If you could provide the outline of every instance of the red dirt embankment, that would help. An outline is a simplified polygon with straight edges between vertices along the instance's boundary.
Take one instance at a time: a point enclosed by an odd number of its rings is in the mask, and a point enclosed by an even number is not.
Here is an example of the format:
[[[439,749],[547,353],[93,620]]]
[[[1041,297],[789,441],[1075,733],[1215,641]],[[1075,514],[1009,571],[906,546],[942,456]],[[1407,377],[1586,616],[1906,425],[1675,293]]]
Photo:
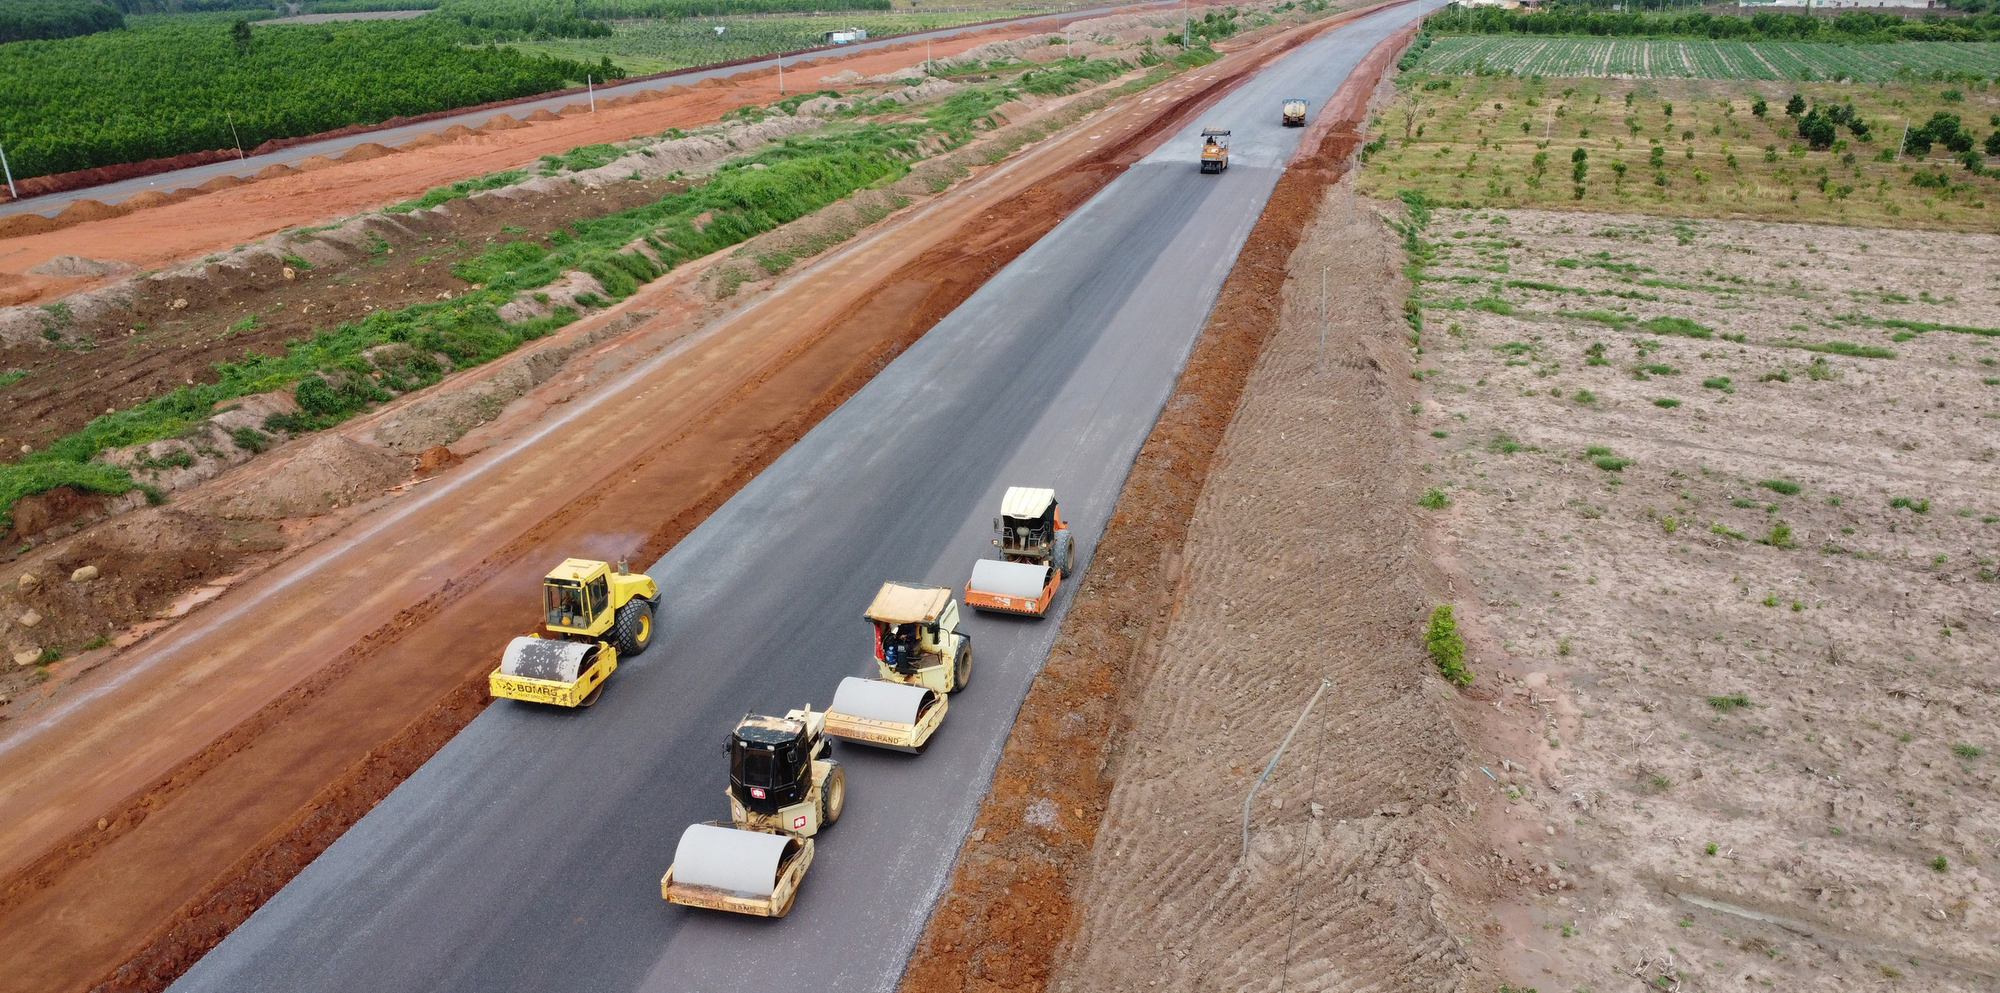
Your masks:
[[[39,814],[34,824],[0,825],[0,844],[55,844],[0,890],[0,989],[160,989],[241,921],[475,715],[483,703],[476,680],[518,625],[520,597],[549,557],[579,553],[604,558],[658,554],[686,532],[990,276],[1197,111],[1317,24],[1160,86],[1156,99],[1126,101],[918,212],[906,216],[797,275],[787,289],[698,334],[684,285],[695,273],[646,288],[620,311],[646,321],[615,349],[632,362],[680,342],[676,355],[606,389],[586,371],[617,359],[609,347],[527,400],[539,410],[484,438],[486,452],[432,478],[301,560],[248,581],[173,636],[189,643],[90,704],[112,718],[35,740],[11,755],[4,795]],[[245,638],[231,628],[229,611],[254,611],[259,629],[293,632],[284,640]],[[1114,128],[1129,136],[1106,147],[1083,132]],[[569,417],[564,431],[536,434],[537,418]]]
[[[903,993],[1047,989],[1057,957],[1078,922],[1073,885],[1091,855],[1112,783],[1106,777],[1110,745],[1121,731],[1120,701],[1155,665],[1165,633],[1191,515],[1251,371],[1276,323],[1288,262],[1328,188],[1340,179],[1360,141],[1359,128],[1371,91],[1415,31],[1413,24],[1373,50],[1319,113],[1328,126],[1315,143],[1303,144],[1254,227],[1159,421],[1142,448],[1055,647],[1027,697],[950,884],[904,974]],[[1031,817],[1030,806],[1055,814]]]

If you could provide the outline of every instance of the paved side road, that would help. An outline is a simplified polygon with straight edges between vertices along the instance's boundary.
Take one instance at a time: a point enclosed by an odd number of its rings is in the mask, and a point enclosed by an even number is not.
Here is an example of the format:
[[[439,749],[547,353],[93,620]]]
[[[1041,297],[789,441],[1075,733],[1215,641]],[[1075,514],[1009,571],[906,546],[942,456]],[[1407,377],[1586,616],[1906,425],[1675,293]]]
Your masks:
[[[33,212],[52,217],[83,198],[113,205],[142,192],[190,188],[222,176],[249,177],[273,164],[295,165],[313,156],[338,157],[360,144],[373,142],[394,148],[424,135],[440,133],[456,125],[476,128],[500,113],[520,118],[539,110],[553,111],[586,101],[585,95],[569,94],[375,131],[309,143],[240,160],[221,162],[0,204],[0,217]],[[686,85],[786,63],[870,50],[928,39],[940,39],[994,27],[990,24],[936,30],[819,50],[805,54],[718,67],[691,69],[656,78],[597,87],[598,98],[607,100],[646,91]],[[1103,7],[1020,18],[1006,23],[1030,24],[1076,20],[1144,6],[1159,5],[1173,0],[1154,0],[1145,4]]]
[[[657,644],[614,676],[597,708],[572,714],[503,702],[492,707],[186,975],[175,991],[893,990],[975,815],[1013,720],[1069,606],[1066,592],[1046,621],[973,616],[974,674],[926,756],[840,747],[851,790],[844,819],[826,832],[791,917],[771,922],[669,906],[657,884],[687,823],[727,816],[723,738],[741,714],[827,704],[840,677],[873,670],[863,606],[883,579],[911,579],[959,587],[987,544],[1000,493],[1009,484],[1054,485],[1076,532],[1083,570],[1129,469],[1300,133],[1279,126],[1280,98],[1304,93],[1318,106],[1371,47],[1436,3],[1420,0],[1337,29],[1272,66],[1114,182],[1003,271],[648,570],[666,597]],[[1196,133],[1206,123],[1235,130],[1234,165],[1222,177],[1198,174]]]

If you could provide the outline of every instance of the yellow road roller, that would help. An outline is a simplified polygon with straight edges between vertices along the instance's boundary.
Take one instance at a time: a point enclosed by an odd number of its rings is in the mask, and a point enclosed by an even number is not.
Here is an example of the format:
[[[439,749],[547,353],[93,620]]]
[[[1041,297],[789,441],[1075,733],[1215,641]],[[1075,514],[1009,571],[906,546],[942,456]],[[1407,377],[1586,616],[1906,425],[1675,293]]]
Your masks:
[[[825,715],[825,731],[827,735],[860,744],[919,754],[925,750],[930,739],[940,726],[948,708],[948,696],[926,687],[882,680],[847,677],[842,680]]]
[[[783,918],[790,910],[815,852],[813,839],[776,828],[746,827],[710,822],[691,825],[682,834],[672,862],[660,881],[663,899],[675,904],[764,917]]]
[[[969,635],[959,630],[959,607],[950,589],[913,583],[885,582],[863,615],[874,627],[875,655],[882,680],[928,688],[941,695],[957,691],[970,681],[972,657]]]
[[[499,666],[489,675],[489,692],[495,697],[567,707],[588,707],[595,703],[605,682],[622,657],[638,655],[650,645],[659,593],[655,581],[643,574],[633,574],[622,560],[615,566],[600,561],[570,557],[544,577],[544,623],[533,632],[509,642]]]

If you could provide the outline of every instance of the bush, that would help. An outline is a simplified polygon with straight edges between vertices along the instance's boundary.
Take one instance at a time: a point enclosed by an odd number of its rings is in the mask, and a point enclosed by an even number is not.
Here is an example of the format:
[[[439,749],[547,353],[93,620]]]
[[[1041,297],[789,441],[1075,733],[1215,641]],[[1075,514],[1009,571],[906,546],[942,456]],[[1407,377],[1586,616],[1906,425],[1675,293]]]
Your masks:
[[[1787,496],[1797,495],[1802,488],[1796,483],[1788,480],[1776,479],[1769,479],[1758,482],[1759,486]]]
[[[1439,605],[1433,610],[1424,632],[1424,645],[1442,675],[1454,685],[1467,686],[1473,682],[1474,675],[1464,667],[1465,645],[1457,631],[1452,605]]]
[[[1447,507],[1451,502],[1449,496],[1439,489],[1434,487],[1426,490],[1417,501],[1420,507],[1430,510],[1438,510]]]

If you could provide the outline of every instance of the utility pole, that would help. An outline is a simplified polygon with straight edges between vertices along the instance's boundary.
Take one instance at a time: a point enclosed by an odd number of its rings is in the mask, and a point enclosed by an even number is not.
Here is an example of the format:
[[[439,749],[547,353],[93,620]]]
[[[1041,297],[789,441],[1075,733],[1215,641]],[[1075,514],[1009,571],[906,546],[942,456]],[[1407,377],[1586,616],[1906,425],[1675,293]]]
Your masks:
[[[785,95],[785,90],[783,78],[783,67],[781,56],[777,61],[778,75],[778,86],[781,97]]]
[[[239,135],[233,124],[233,117],[226,111],[225,116],[232,132],[232,137],[239,155],[239,161],[244,160],[246,157],[242,149]]]
[[[1892,160],[1899,160],[1902,152],[1906,146],[1909,129],[1909,121],[1906,117],[1906,125],[1902,136],[1899,140],[1899,145],[1895,156]]]
[[[1184,51],[1191,48],[1191,39],[1189,35],[1190,18],[1188,4],[1188,0],[1183,0],[1183,29],[1182,34]]]
[[[4,153],[4,147],[0,145],[0,171],[4,171],[8,185],[11,199],[19,199],[18,193],[15,187],[10,167],[7,163]]]
[[[590,113],[595,114],[594,99],[594,82],[591,74],[587,74],[586,78],[587,84],[587,91],[589,98],[589,103]]]

